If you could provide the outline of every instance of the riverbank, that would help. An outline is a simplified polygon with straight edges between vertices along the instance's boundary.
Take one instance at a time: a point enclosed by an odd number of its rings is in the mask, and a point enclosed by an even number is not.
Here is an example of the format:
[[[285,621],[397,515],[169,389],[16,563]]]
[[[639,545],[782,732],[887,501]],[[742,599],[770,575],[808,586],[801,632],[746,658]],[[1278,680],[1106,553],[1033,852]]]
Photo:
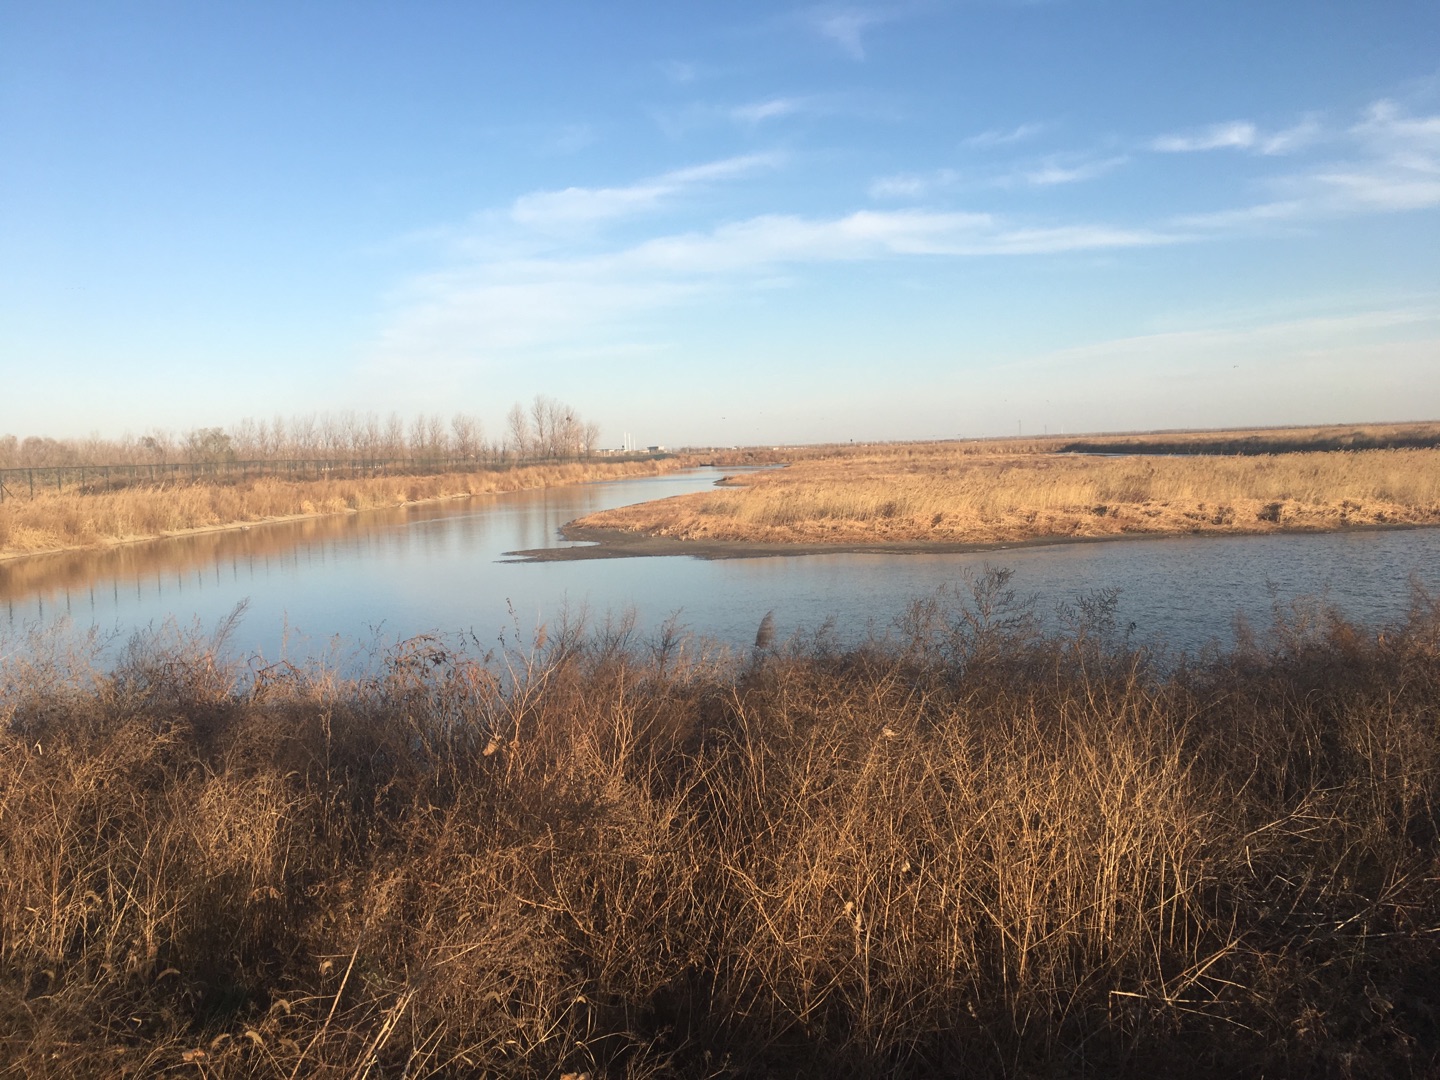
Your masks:
[[[0,561],[147,542],[153,540],[354,513],[366,510],[467,498],[472,496],[654,475],[686,467],[681,458],[627,462],[573,462],[433,475],[291,481],[271,477],[236,483],[185,483],[90,494],[42,493],[31,499],[9,499],[0,504]]]
[[[732,540],[691,540],[614,528],[595,527],[571,522],[560,529],[562,537],[575,546],[515,550],[504,553],[513,560],[527,562],[564,562],[630,558],[681,557],[714,560],[799,557],[832,554],[916,555],[973,554],[1084,544],[1110,544],[1128,542],[1160,542],[1194,534],[1178,532],[1123,533],[1094,536],[1038,536],[1020,540],[983,542],[928,541],[810,542],[763,542]],[[1359,533],[1435,527],[1432,523],[1347,525],[1343,531]],[[1318,533],[1340,531],[1333,529],[1291,529],[1292,533]]]
[[[385,649],[362,675],[226,655],[223,635],[141,634],[113,668],[42,650],[0,656],[0,1057],[19,1075],[273,1077],[304,1075],[753,1076],[1430,1075],[1440,1057],[1440,894],[1435,880],[1440,798],[1440,605],[1417,590],[1409,618],[1375,633],[1340,620],[1278,622],[1270,636],[1163,671],[1094,603],[1052,636],[998,572],[918,600],[893,634],[842,651],[825,639],[715,653],[688,639],[562,626],[531,650],[472,656],[426,636]]]
[[[961,551],[1013,545],[1148,536],[1333,531],[1359,527],[1440,525],[1440,450],[1377,450],[1280,454],[1250,457],[1092,456],[1041,454],[983,454],[948,444],[921,444],[798,461],[786,469],[738,475],[712,491],[611,510],[581,518],[566,528],[568,538],[598,540],[613,553],[640,553],[640,547],[621,539],[626,533],[653,538],[652,553],[680,553],[685,547],[718,558],[732,545],[751,545],[757,552],[794,553],[812,550]]]

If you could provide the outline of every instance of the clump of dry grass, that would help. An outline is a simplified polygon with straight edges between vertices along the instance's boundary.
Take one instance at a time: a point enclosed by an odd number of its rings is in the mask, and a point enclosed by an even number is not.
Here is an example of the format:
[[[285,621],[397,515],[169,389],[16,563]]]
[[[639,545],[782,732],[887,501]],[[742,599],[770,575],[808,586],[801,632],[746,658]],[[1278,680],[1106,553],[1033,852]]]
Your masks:
[[[390,649],[363,678],[224,660],[216,641],[190,634],[138,639],[112,671],[12,654],[0,688],[0,1055],[18,1075],[378,1076],[559,1075],[1154,1075],[1427,1075],[1440,1055],[1440,895],[1434,882],[1440,847],[1440,604],[1418,593],[1411,620],[1376,637],[1331,616],[1282,622],[1273,640],[1167,670],[1125,644],[1104,596],[1078,606],[1068,630],[1047,638],[999,573],[917,604],[892,636],[841,652],[819,637],[731,657],[673,637],[640,642],[624,624],[599,635],[562,625],[538,651],[479,657],[424,638]]]
[[[932,444],[927,448],[868,449],[843,458],[799,462],[786,469],[740,476],[736,486],[604,512],[580,520],[577,525],[626,529],[685,539],[811,543],[911,542],[992,543],[1041,538],[1100,537],[1124,534],[1225,533],[1331,529],[1370,524],[1440,524],[1440,450],[1383,450],[1250,456],[1109,457],[1005,454],[981,456]]]
[[[301,515],[335,514],[426,501],[660,473],[681,466],[676,460],[653,460],[633,462],[574,462],[444,474],[309,480],[266,478],[230,483],[199,481],[96,493],[40,492],[34,499],[10,498],[0,504],[0,557],[97,545]]]

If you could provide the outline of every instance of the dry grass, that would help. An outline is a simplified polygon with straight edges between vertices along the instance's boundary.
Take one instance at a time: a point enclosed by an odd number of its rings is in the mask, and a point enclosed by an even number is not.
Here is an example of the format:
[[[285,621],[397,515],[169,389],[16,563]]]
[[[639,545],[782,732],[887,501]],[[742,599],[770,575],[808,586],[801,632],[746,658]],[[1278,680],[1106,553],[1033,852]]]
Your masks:
[[[1377,449],[1419,449],[1440,447],[1440,422],[1401,423],[1143,432],[1108,434],[1003,437],[923,443],[828,444],[717,449],[703,456],[705,460],[721,466],[778,464],[812,460],[843,459],[859,454],[901,455],[924,459],[939,454],[947,456],[1000,456],[1064,452],[1269,454],[1307,451]]]
[[[433,475],[290,481],[272,478],[234,483],[187,483],[92,494],[42,492],[33,499],[12,498],[0,503],[0,558],[39,552],[94,546],[301,515],[334,514],[427,501],[657,473],[681,467],[677,460],[629,462],[582,462],[514,467],[510,469]]]
[[[893,638],[841,653],[819,638],[744,657],[703,657],[691,642],[559,630],[537,651],[479,658],[422,638],[391,650],[367,677],[344,682],[322,671],[226,662],[209,641],[141,638],[108,674],[75,659],[14,652],[0,682],[0,1068],[6,1075],[384,1076],[1035,1076],[1128,1075],[1430,1076],[1440,1064],[1440,731],[1440,605],[1418,594],[1410,621],[1375,638],[1333,617],[1283,623],[1273,641],[1166,673],[1115,636],[1104,596],[1082,605],[1069,632],[1045,639],[998,574],[916,605]]]
[[[980,454],[948,443],[861,449],[840,457],[803,460],[783,470],[739,476],[735,486],[591,515],[578,524],[632,530],[685,539],[811,543],[909,542],[986,543],[1032,539],[1175,533],[1229,533],[1332,529],[1371,524],[1440,524],[1440,450],[1382,450],[1246,456],[1103,457],[1044,454]]]

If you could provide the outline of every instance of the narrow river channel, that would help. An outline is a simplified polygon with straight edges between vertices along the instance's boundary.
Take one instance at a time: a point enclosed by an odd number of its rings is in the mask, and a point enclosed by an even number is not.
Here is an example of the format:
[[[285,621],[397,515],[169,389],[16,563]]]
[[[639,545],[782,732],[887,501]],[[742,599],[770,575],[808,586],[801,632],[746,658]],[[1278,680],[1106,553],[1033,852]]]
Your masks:
[[[51,626],[98,632],[121,643],[137,630],[174,623],[210,629],[243,602],[246,610],[230,645],[241,652],[296,659],[332,652],[356,656],[420,633],[473,637],[481,647],[527,640],[538,625],[583,615],[593,624],[633,611],[641,634],[651,634],[672,617],[684,630],[729,644],[749,645],[764,614],[773,610],[779,637],[815,630],[830,620],[841,642],[887,631],[910,602],[991,566],[1013,569],[1012,587],[1035,598],[1040,612],[1102,590],[1118,589],[1120,625],[1134,624],[1134,640],[1194,651],[1209,642],[1230,643],[1237,613],[1263,631],[1276,611],[1301,598],[1319,598],[1364,625],[1379,626],[1404,616],[1414,582],[1440,592],[1440,528],[1258,537],[1166,539],[927,555],[843,554],[711,561],[682,557],[533,562],[507,560],[506,552],[560,545],[559,526],[596,510],[706,489],[721,474],[703,469],[666,476],[496,496],[197,535],[106,550],[0,563],[0,649]]]

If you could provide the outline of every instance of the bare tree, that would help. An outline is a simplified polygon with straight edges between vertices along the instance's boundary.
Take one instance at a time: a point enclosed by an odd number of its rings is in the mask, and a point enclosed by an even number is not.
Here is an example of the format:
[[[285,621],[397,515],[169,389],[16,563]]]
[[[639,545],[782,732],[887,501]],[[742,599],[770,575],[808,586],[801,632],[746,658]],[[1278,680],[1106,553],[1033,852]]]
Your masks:
[[[290,419],[291,444],[293,448],[292,456],[299,458],[307,458],[313,456],[317,444],[316,417],[314,412]]]
[[[472,415],[457,412],[452,419],[451,424],[454,450],[457,456],[467,459],[474,459],[479,456],[482,446],[482,430],[479,421]]]
[[[260,435],[260,427],[254,419],[246,417],[233,426],[230,432],[232,445],[236,456],[243,460],[253,460],[263,456]]]
[[[535,455],[543,457],[550,457],[554,455],[552,417],[554,403],[546,395],[537,394],[530,405],[530,418],[532,426]]]
[[[405,452],[404,422],[399,413],[392,411],[386,419],[382,439],[383,455],[391,459],[402,457]]]
[[[446,424],[443,417],[439,412],[421,416],[425,432],[425,441],[429,455],[433,457],[442,457],[449,454],[449,438]]]
[[[423,456],[425,431],[422,413],[413,417],[410,422],[406,445],[408,450],[408,456],[413,457]]]
[[[584,423],[582,437],[582,452],[587,457],[593,456],[599,447],[601,430],[598,422],[591,421]]]
[[[378,416],[373,412],[369,412],[364,416],[360,437],[360,452],[363,457],[373,458],[379,453],[382,441],[380,422]]]
[[[557,453],[569,457],[580,457],[583,441],[583,425],[577,414],[568,406],[560,405],[560,414],[557,419]]]
[[[528,417],[520,404],[516,402],[511,407],[506,416],[506,444],[511,455],[517,458],[522,458],[532,453],[533,436]]]

